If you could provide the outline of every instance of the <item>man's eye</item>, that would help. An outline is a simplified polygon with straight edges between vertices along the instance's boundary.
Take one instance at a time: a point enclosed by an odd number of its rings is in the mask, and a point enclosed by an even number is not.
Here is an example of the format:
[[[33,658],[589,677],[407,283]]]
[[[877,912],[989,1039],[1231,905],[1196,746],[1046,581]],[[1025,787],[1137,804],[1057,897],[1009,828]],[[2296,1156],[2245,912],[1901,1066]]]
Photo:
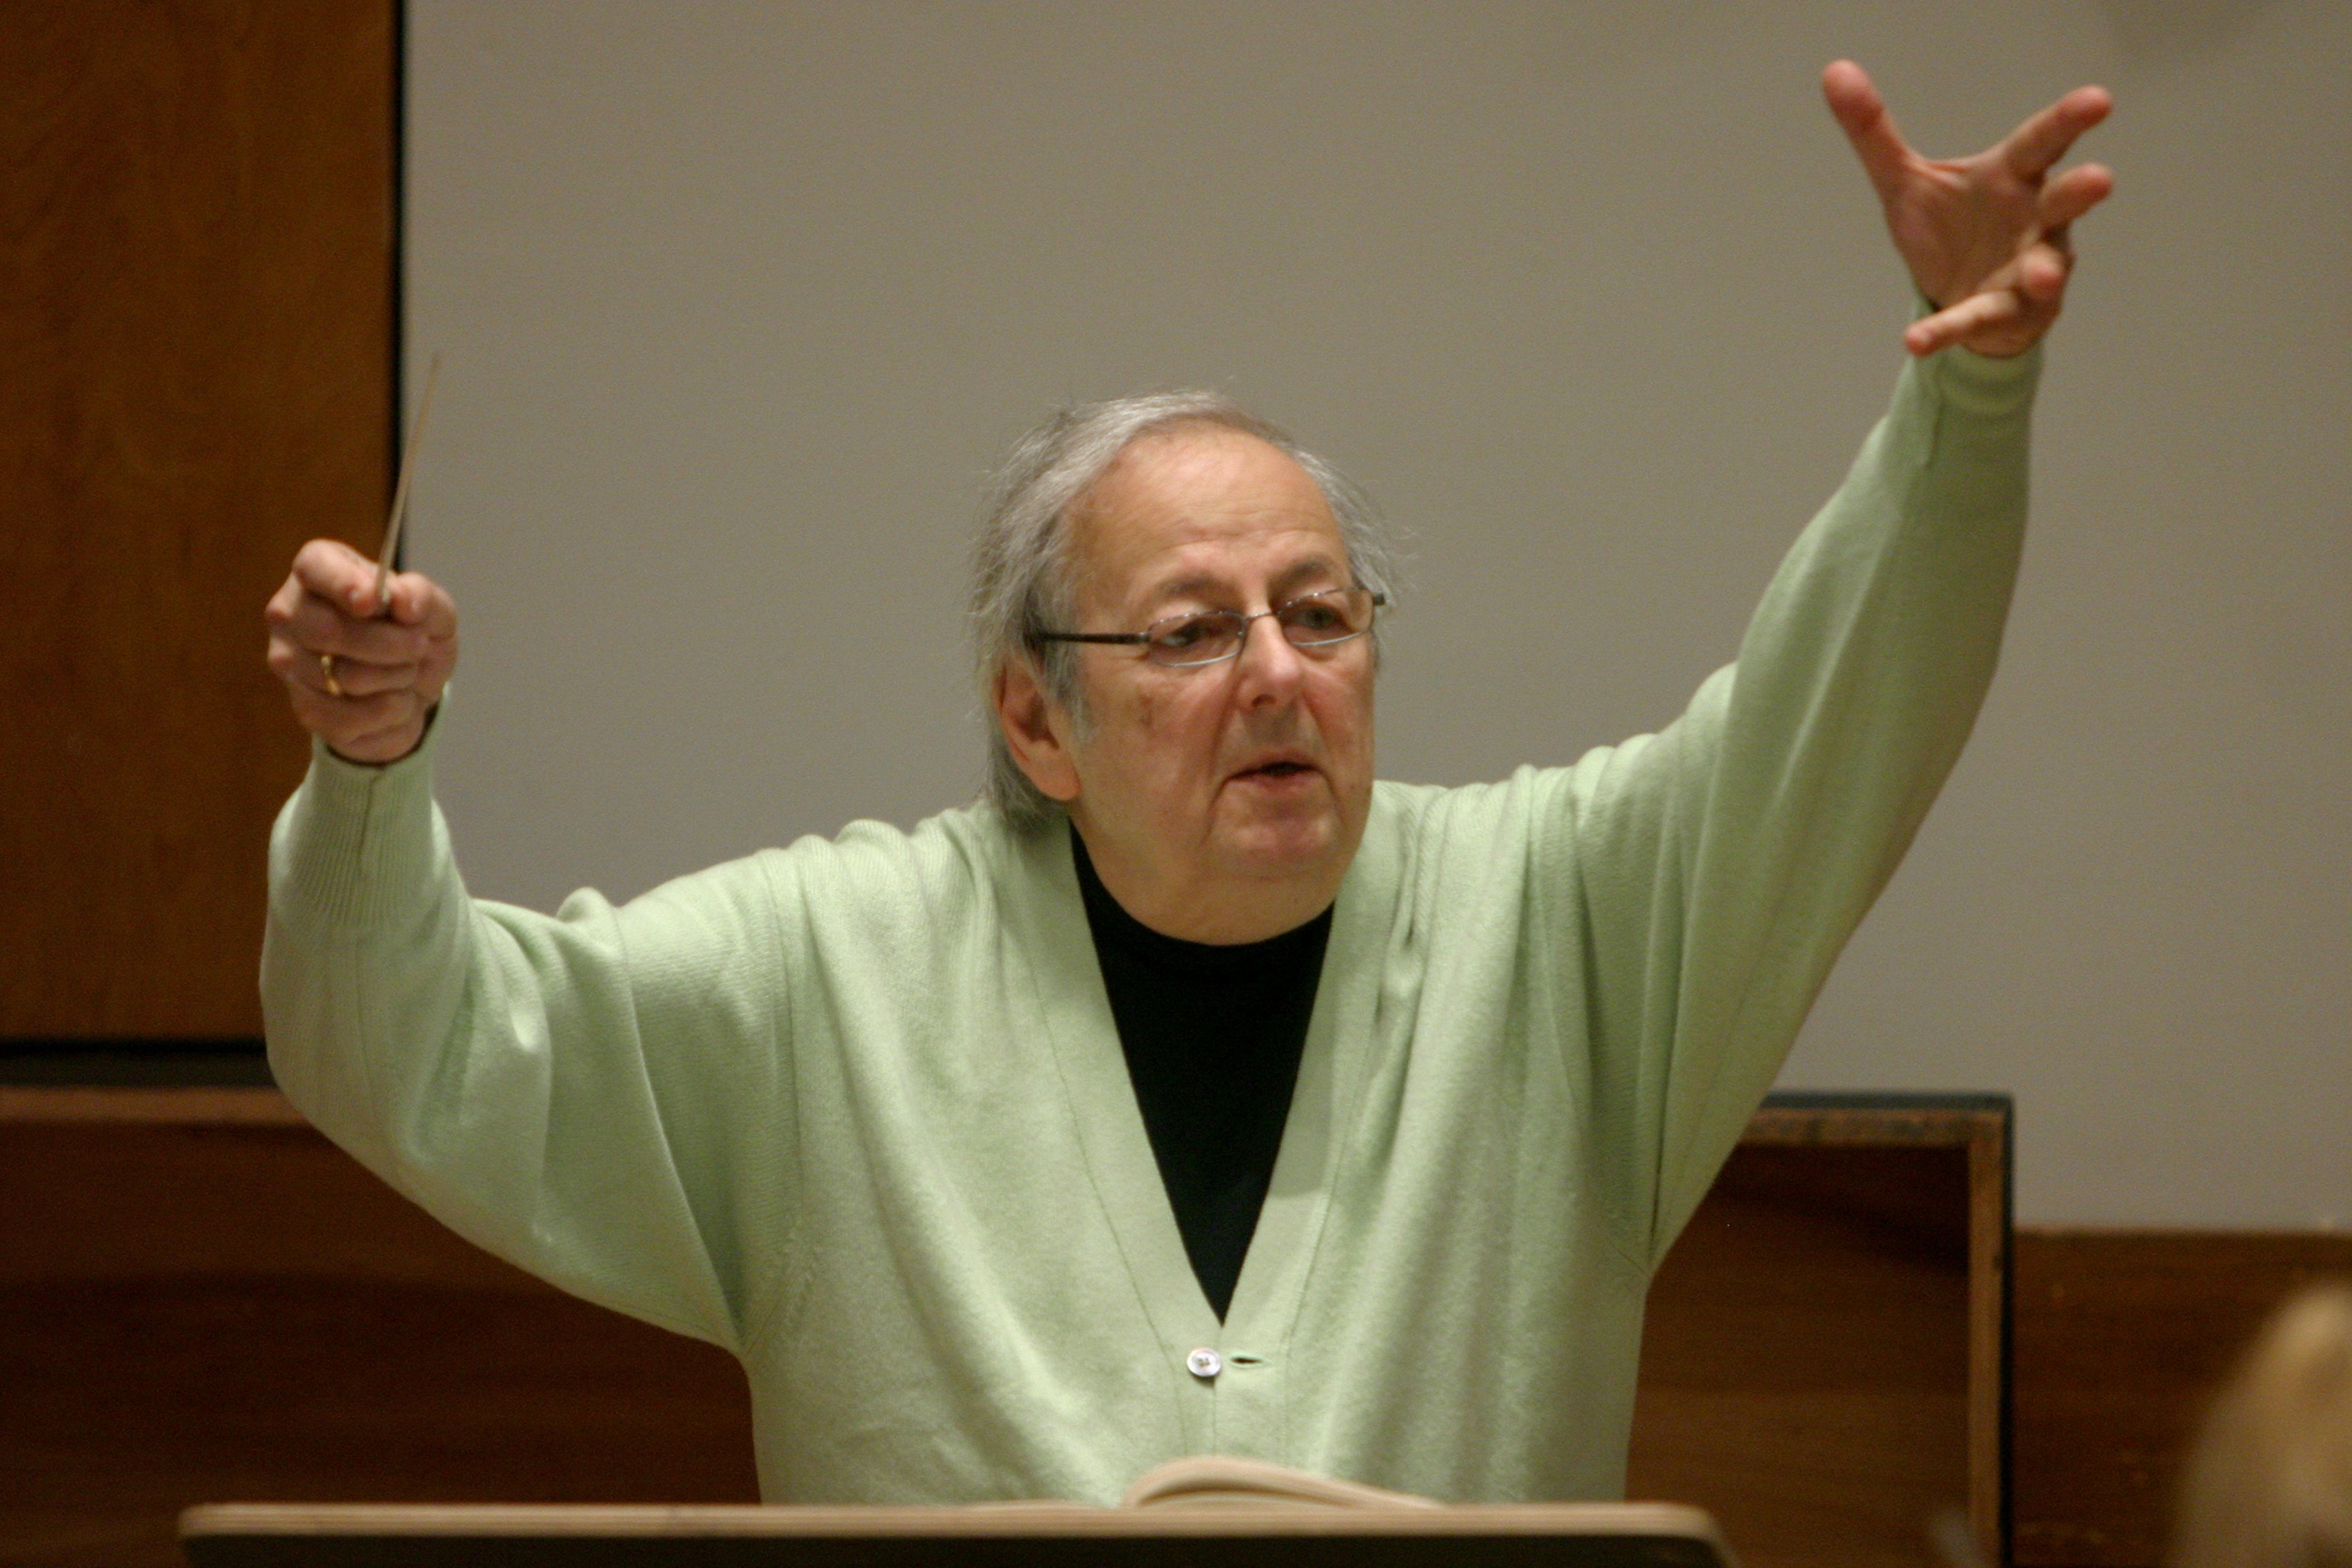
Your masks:
[[[1319,632],[1339,628],[1343,624],[1340,616],[1331,605],[1317,604],[1293,606],[1284,617],[1286,624],[1295,628]]]
[[[1192,647],[1213,634],[1216,619],[1207,616],[1193,616],[1165,624],[1154,630],[1154,642],[1157,647],[1178,650]]]

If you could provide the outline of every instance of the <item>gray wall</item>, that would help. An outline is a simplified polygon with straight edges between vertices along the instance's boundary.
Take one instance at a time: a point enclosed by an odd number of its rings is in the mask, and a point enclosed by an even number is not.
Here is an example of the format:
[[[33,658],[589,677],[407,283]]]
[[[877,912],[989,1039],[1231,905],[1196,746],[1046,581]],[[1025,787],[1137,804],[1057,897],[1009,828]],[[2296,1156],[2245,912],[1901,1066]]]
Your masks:
[[[1903,871],[1834,978],[1783,1079],[1790,1087],[2005,1088],[2021,1105],[2021,1216],[2029,1221],[2311,1226],[2352,1221],[2352,6],[2236,0],[1992,5],[1032,4],[415,4],[409,31],[408,353],[448,355],[418,482],[411,557],[458,595],[467,642],[443,752],[442,793],[475,890],[548,908],[578,883],[625,896],[673,873],[866,815],[905,823],[971,795],[979,745],[958,630],[964,552],[982,476],[1011,437],[1058,398],[1202,383],[1237,394],[1350,467],[1418,541],[1381,697],[1382,772],[1441,783],[1486,777],[1660,726],[1735,645],[1766,577],[1885,404],[1909,301],[1865,185],[1817,96],[1819,66],[1846,53],[1872,68],[1917,145],[1971,152],[2078,80],[2104,80],[2122,107],[2084,149],[2119,170],[2120,194],[2084,226],[2074,303],[2054,338],[2037,433],[2035,526],[2001,675],[1974,742]]]

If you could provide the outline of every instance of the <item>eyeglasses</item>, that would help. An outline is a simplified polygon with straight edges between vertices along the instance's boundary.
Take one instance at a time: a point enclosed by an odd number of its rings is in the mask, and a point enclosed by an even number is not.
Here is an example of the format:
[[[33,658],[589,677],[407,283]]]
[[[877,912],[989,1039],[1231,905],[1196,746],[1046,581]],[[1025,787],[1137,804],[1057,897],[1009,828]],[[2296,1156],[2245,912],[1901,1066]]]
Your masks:
[[[1193,668],[1235,658],[1244,646],[1254,620],[1273,616],[1287,643],[1298,648],[1323,649],[1351,640],[1370,630],[1377,612],[1388,603],[1386,595],[1360,588],[1339,588],[1298,595],[1269,609],[1250,614],[1227,610],[1192,612],[1155,620],[1143,632],[1129,634],[1052,632],[1034,633],[1028,640],[1034,644],[1058,642],[1138,646],[1150,662],[1168,668]]]

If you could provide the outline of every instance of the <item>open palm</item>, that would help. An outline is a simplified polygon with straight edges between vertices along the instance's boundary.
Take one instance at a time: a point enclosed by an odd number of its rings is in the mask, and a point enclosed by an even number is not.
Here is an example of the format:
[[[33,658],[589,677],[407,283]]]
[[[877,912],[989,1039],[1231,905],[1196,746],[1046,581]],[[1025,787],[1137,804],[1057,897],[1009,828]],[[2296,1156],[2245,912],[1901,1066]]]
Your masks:
[[[2082,164],[2053,178],[2050,172],[2081,134],[2107,116],[2113,102],[2103,88],[2079,87],[2027,120],[2000,142],[1971,157],[1948,161],[1926,159],[1905,143],[1876,89],[1860,66],[1841,59],[1823,71],[1823,92],[1882,200],[1888,229],[1918,289],[1937,310],[1909,326],[1906,346],[1921,356],[1957,343],[1981,353],[2002,356],[2022,353],[2044,333],[2058,316],[2073,262],[2069,226],[2113,190],[2113,175],[2100,164]]]

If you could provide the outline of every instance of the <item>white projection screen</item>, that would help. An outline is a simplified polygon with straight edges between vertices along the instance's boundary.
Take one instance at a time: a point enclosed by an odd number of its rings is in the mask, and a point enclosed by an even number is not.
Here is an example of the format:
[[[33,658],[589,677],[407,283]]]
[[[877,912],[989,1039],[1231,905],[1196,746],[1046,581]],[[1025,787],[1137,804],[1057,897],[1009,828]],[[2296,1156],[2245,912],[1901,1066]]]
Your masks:
[[[475,892],[551,909],[575,885],[625,897],[701,865],[870,816],[906,825],[974,793],[980,733],[961,625],[966,552],[985,477],[1013,437],[1062,399],[1186,385],[1221,388],[1287,426],[1364,482],[1412,542],[1382,678],[1380,752],[1387,777],[1460,783],[1659,727],[1736,645],[1767,576],[1885,405],[1911,302],[1866,185],[1818,97],[1819,68],[1846,55],[1873,69],[1913,142],[1937,154],[1974,152],[2068,86],[2102,80],[2121,107],[2082,149],[2118,170],[2119,194],[2081,232],[2082,272],[2050,353],[2036,428],[2034,526],[2000,676],[1973,742],[1906,863],[1832,981],[1783,1079],[1790,1087],[2010,1089],[2021,1107],[2021,1220],[2308,1227],[2352,1220],[2352,6],[2249,0],[1933,4],[1117,3],[413,0],[405,16],[404,345],[411,403],[428,353],[446,362],[415,484],[409,560],[457,595],[465,647],[440,742],[437,787]]]

